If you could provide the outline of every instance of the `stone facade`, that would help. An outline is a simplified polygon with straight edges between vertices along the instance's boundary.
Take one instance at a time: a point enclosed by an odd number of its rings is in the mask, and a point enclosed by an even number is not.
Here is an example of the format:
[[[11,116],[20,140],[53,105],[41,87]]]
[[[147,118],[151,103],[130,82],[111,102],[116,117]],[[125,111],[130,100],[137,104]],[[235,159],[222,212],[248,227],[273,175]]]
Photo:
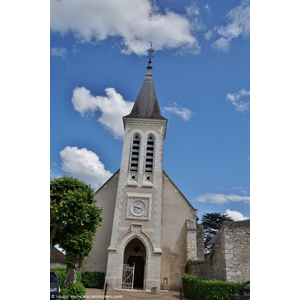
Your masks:
[[[240,282],[244,282],[250,279],[250,220],[243,220],[245,221],[228,222],[224,222],[219,232],[217,240],[210,255],[202,262],[195,261],[190,264],[189,271],[190,274],[209,279],[217,279],[225,281]]]
[[[136,238],[144,244],[145,248],[145,282],[144,289],[149,290],[158,283],[158,289],[179,289],[181,282],[181,277],[185,271],[185,267],[188,259],[201,259],[204,255],[204,247],[203,238],[196,229],[196,224],[197,220],[196,211],[180,191],[167,174],[163,170],[163,187],[161,215],[161,248],[154,248],[154,230],[152,220],[155,208],[152,200],[150,210],[150,220],[140,220],[124,219],[118,228],[120,236],[120,240],[115,248],[111,249],[110,243],[114,218],[115,198],[119,176],[119,170],[95,193],[95,198],[99,207],[103,207],[103,220],[94,237],[94,245],[90,253],[88,258],[85,258],[82,269],[86,270],[107,272],[114,267],[118,276],[110,277],[110,283],[120,288],[121,282],[122,265],[126,262],[127,252],[126,247],[130,242]],[[114,265],[108,265],[108,256],[111,255],[111,260]],[[127,210],[124,209],[124,216]],[[197,253],[201,253],[199,257]]]
[[[196,210],[187,200],[167,174],[163,170],[163,192],[162,215],[162,224],[161,228],[162,232],[162,247],[161,270],[161,288],[178,290],[181,285],[181,278],[185,270],[185,266],[189,256],[195,256],[195,250],[194,246],[201,247],[201,242],[197,243],[196,235],[194,234],[194,230],[197,220]],[[192,228],[193,234],[189,235],[191,230],[187,227],[187,220]],[[192,248],[189,244],[193,245]]]
[[[98,206],[103,208],[103,220],[94,237],[94,245],[89,258],[84,259],[83,270],[101,271],[106,273],[106,281],[114,288],[121,288],[124,277],[123,270],[123,264],[135,265],[135,273],[134,286],[148,290],[155,286],[157,290],[164,289],[179,289],[187,260],[198,258],[198,245],[200,241],[197,235],[196,225],[197,219],[196,210],[184,196],[163,169],[163,142],[166,134],[167,120],[161,116],[151,73],[149,68],[146,77],[131,113],[123,118],[124,126],[124,136],[120,170],[113,175],[94,195]]]
[[[119,176],[119,171],[117,171],[100,189],[95,192],[94,198],[96,201],[97,205],[103,209],[102,211],[103,221],[102,220],[101,225],[97,230],[94,239],[94,245],[90,253],[89,252],[89,257],[84,259],[83,265],[83,269],[91,271],[95,271],[106,272],[107,266],[108,252],[107,250],[110,245],[110,242],[114,217],[115,202]]]

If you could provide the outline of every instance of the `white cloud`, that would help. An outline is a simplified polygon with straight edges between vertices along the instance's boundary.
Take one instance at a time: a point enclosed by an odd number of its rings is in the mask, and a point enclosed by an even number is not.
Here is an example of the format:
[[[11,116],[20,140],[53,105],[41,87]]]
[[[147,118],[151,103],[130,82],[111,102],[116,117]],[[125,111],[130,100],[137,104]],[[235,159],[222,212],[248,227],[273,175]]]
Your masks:
[[[235,109],[236,110],[240,112],[244,112],[248,110],[249,110],[249,106],[250,104],[249,102],[241,101],[240,99],[241,97],[245,97],[250,98],[247,96],[250,96],[250,91],[246,91],[245,89],[241,89],[239,92],[231,94],[230,93],[226,95],[226,100],[228,100],[234,105]]]
[[[178,14],[168,10],[164,13],[159,12],[158,8],[151,0],[108,0],[104,1],[84,0],[66,0],[62,1],[50,0],[50,27],[52,31],[56,31],[65,34],[72,32],[80,42],[98,42],[104,40],[109,37],[120,37],[124,45],[122,52],[126,54],[135,53],[139,55],[145,54],[149,46],[149,41],[152,41],[156,50],[168,48],[182,48],[199,54],[200,48],[196,39],[192,32],[194,26],[187,17]]]
[[[211,8],[210,8],[208,3],[207,5],[206,3],[205,8],[207,12],[211,12]]]
[[[195,3],[192,3],[190,6],[186,7],[187,16],[188,16],[190,24],[190,27],[192,31],[197,31],[203,29],[206,27],[201,20],[200,15],[200,10]],[[199,53],[200,51],[200,46],[199,48]]]
[[[241,35],[248,36],[250,33],[250,6],[249,1],[243,1],[240,5],[232,9],[226,16],[228,20],[228,24],[225,26],[221,26],[214,28],[214,29],[220,37],[215,41],[211,44],[214,48],[225,52],[229,51],[230,46],[230,42]]]
[[[237,221],[249,219],[248,217],[243,216],[243,214],[237,211],[232,211],[228,209],[225,211],[225,215],[226,214],[230,217],[235,221]]]
[[[67,49],[63,47],[59,48],[60,47],[55,47],[51,48],[50,56],[51,55],[53,57],[58,57],[62,59],[65,59],[67,56]]]
[[[190,16],[200,15],[198,14],[200,14],[200,10],[199,9],[195,3],[192,3],[190,6],[186,7],[187,14]]]
[[[225,52],[229,51],[230,45],[230,40],[223,37],[220,38],[212,43],[212,45],[213,47],[224,51]]]
[[[208,31],[208,32],[203,35],[205,36],[206,40],[210,40],[211,39],[213,35],[213,31],[211,30]]]
[[[188,109],[184,107],[180,107],[176,102],[173,102],[173,106],[169,107],[164,107],[165,110],[172,113],[179,115],[183,120],[188,121],[189,121],[193,113]]]
[[[132,102],[125,101],[122,96],[116,92],[114,88],[106,88],[105,91],[107,96],[93,96],[90,91],[83,87],[76,87],[73,91],[72,103],[76,111],[77,111],[83,116],[93,115],[96,111],[100,111],[102,114],[98,121],[105,126],[105,128],[111,132],[115,138],[122,138],[124,131],[122,117],[129,114],[132,108],[134,103]]]
[[[70,173],[70,175],[90,185],[94,188],[98,188],[107,180],[113,175],[110,171],[106,170],[104,164],[100,161],[98,156],[93,152],[86,149],[87,148],[78,149],[78,147],[72,147],[68,146],[60,151],[60,156],[62,160],[62,170],[66,172]]]
[[[248,196],[241,196],[236,194],[232,194],[228,195],[223,194],[205,193],[207,194],[203,194],[197,197],[194,201],[203,202],[208,202],[216,204],[223,204],[231,202],[240,202],[238,201],[246,202],[250,202],[250,197]]]

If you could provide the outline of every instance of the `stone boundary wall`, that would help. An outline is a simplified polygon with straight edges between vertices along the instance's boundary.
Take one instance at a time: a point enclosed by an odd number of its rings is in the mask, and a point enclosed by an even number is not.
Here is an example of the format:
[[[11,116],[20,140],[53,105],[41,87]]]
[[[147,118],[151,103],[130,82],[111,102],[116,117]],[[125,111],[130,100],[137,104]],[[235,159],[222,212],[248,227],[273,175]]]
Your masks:
[[[210,255],[204,260],[190,261],[188,271],[189,274],[209,279],[216,279],[225,281],[240,282],[244,282],[250,279],[250,220],[235,222],[224,222],[220,230],[218,238]]]
[[[250,220],[247,222],[225,222],[224,227],[224,235],[225,241],[223,250],[224,254],[225,265],[226,281],[241,282],[246,281],[250,279]]]

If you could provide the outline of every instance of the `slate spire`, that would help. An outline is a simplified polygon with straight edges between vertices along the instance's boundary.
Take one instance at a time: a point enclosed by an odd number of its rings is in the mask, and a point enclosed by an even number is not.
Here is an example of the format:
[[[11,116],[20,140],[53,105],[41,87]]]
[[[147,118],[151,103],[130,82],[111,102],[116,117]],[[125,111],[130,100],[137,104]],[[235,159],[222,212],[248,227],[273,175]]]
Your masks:
[[[134,105],[130,114],[123,118],[136,118],[157,119],[161,119],[166,120],[161,114],[159,105],[154,84],[151,72],[152,67],[151,64],[152,54],[154,51],[151,43],[151,47],[148,51],[149,53],[148,70],[141,88],[137,97]]]

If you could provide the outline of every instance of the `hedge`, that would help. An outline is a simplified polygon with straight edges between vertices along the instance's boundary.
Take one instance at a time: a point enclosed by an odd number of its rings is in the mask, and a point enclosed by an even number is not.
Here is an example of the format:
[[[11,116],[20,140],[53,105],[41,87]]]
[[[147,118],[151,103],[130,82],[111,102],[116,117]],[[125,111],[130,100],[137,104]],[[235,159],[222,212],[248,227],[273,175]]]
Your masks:
[[[192,300],[231,300],[233,295],[236,293],[236,290],[242,287],[243,283],[226,282],[219,280],[209,280],[195,276],[184,274],[182,278],[183,286],[183,290],[184,294]]]
[[[62,289],[64,284],[64,280],[66,275],[66,268],[53,268],[55,269],[51,269],[51,271],[55,272],[58,278],[60,287]]]
[[[105,277],[105,273],[101,272],[81,271],[77,271],[77,276],[76,283],[82,283],[85,288],[97,288],[102,289],[104,285]],[[54,271],[58,277],[59,283],[61,288],[63,288],[65,276],[66,276],[66,268],[53,268],[55,269],[51,269],[51,271]]]
[[[105,278],[105,273],[101,272],[82,271],[80,271],[81,273],[81,281],[86,288],[96,288],[103,289]]]

